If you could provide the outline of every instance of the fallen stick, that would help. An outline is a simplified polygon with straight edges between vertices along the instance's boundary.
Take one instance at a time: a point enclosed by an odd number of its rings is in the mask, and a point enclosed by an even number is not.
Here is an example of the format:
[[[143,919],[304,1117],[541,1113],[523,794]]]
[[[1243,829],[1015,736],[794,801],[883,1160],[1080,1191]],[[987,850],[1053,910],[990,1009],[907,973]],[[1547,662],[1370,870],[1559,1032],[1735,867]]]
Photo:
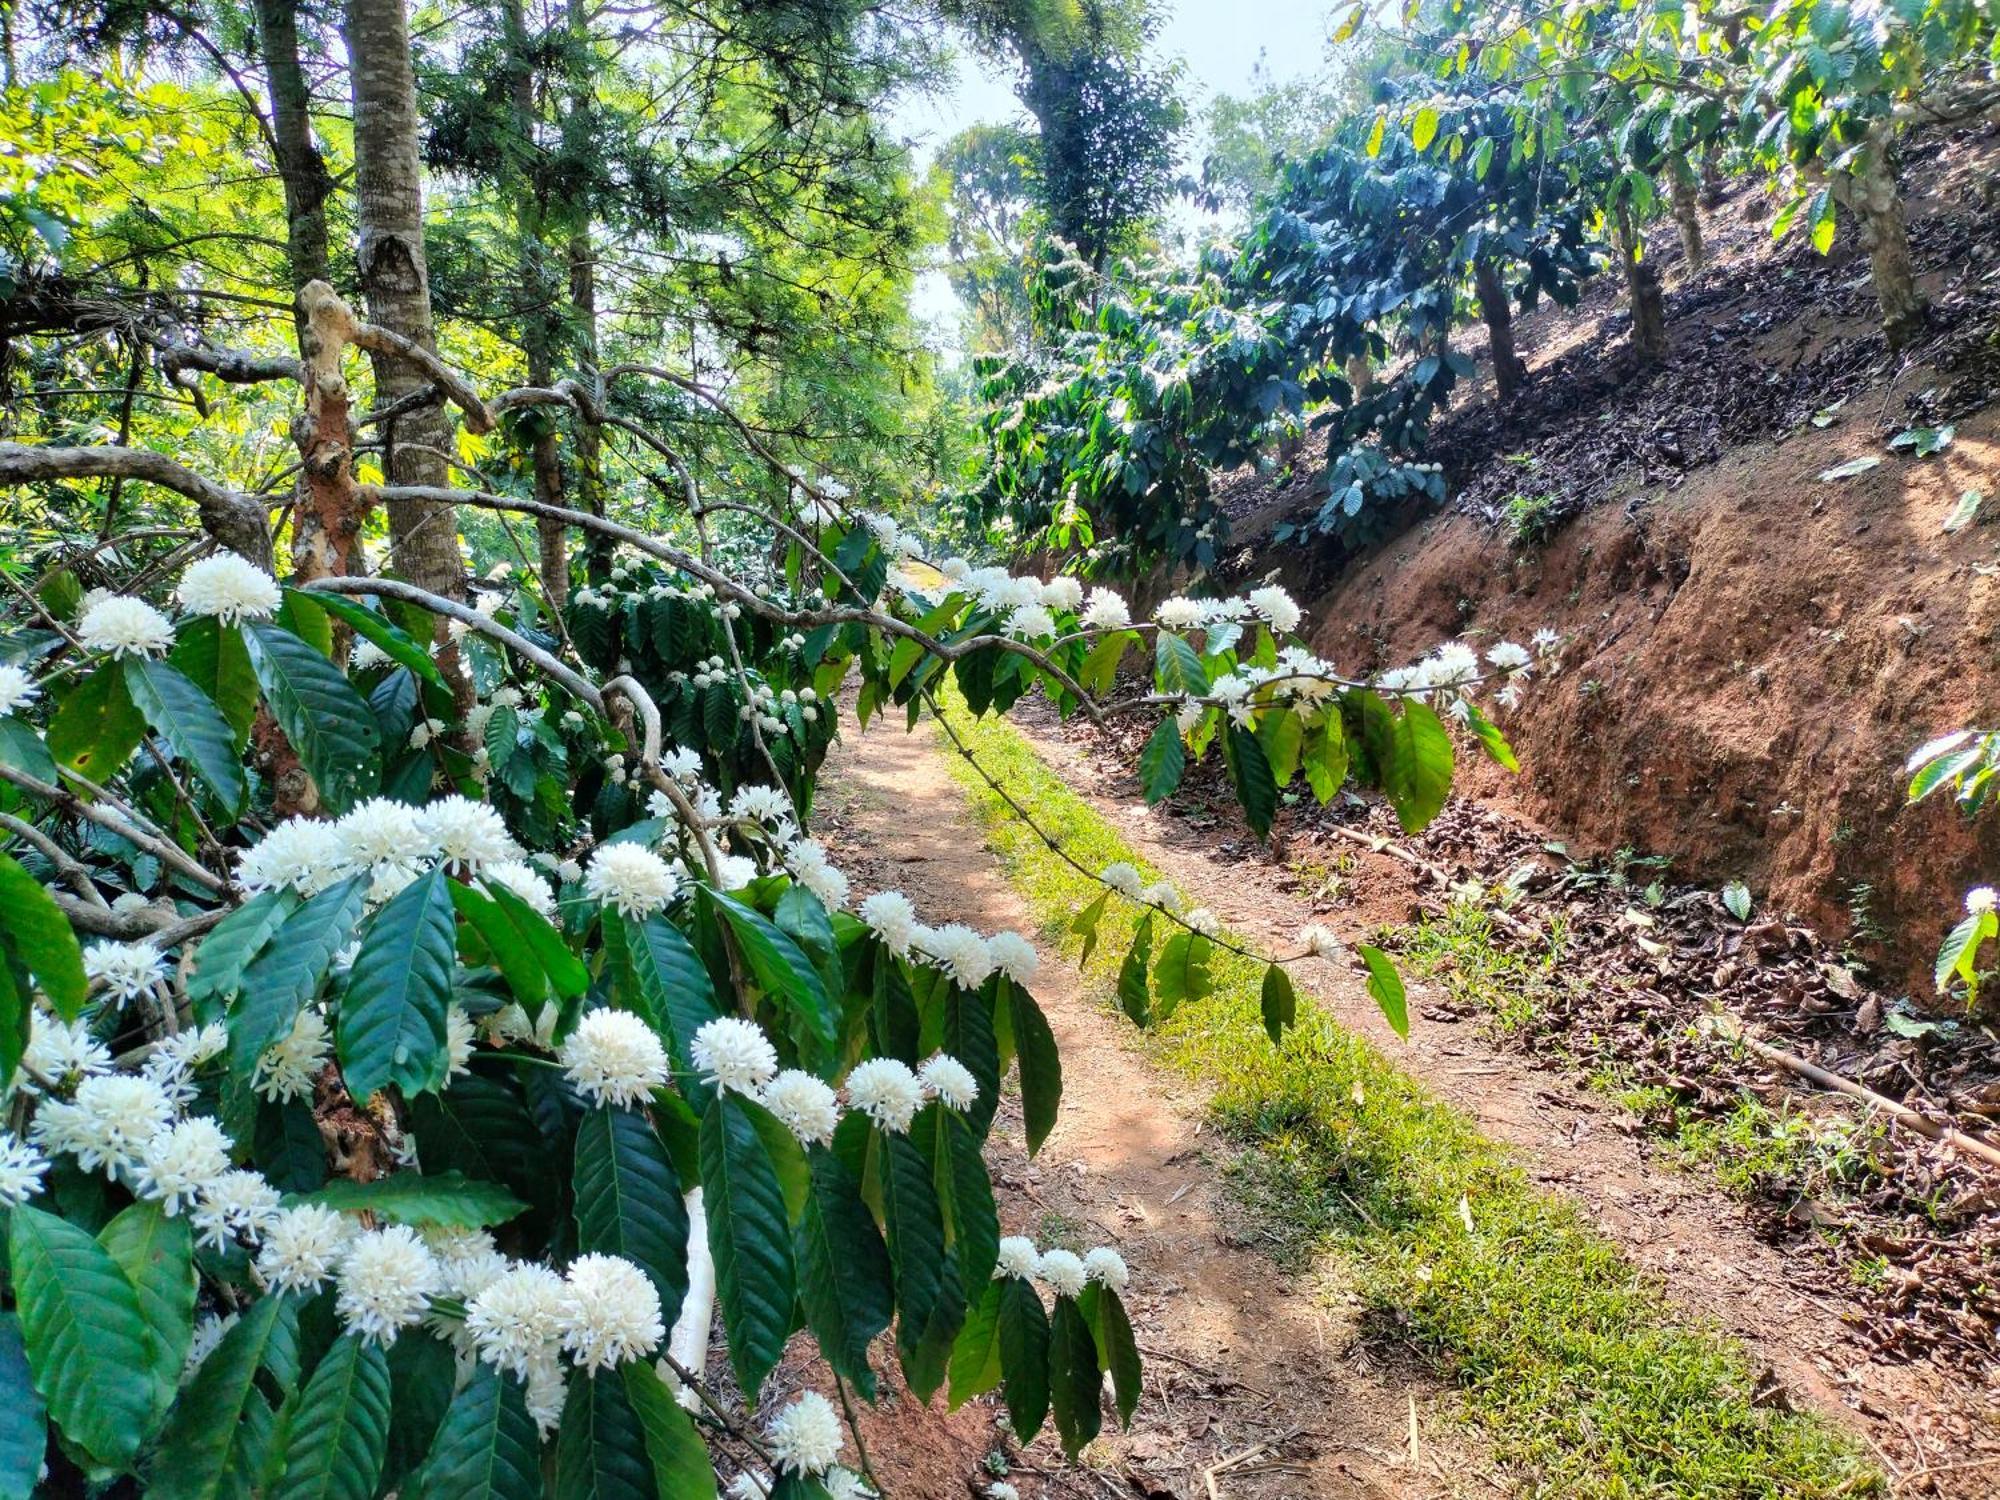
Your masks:
[[[1822,1087],[1866,1103],[1928,1139],[1941,1142],[1962,1155],[2000,1169],[2000,1147],[1949,1125],[1940,1125],[1913,1108],[1878,1093],[1854,1081],[1726,1025],[1719,1025],[1716,1030],[1740,1043],[1757,1056]]]
[[[1387,855],[1411,867],[1448,890],[1454,882],[1450,872],[1385,839],[1338,825],[1332,825],[1323,830],[1376,852]],[[1488,905],[1482,913],[1517,938],[1529,941],[1539,941],[1545,935],[1497,906]]]

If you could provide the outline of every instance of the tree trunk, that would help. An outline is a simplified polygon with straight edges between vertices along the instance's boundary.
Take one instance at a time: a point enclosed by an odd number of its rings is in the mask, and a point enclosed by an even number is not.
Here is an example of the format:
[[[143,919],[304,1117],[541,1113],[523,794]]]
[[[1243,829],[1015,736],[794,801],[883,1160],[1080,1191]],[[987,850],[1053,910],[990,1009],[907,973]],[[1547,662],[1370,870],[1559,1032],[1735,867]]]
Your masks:
[[[422,196],[413,65],[403,0],[347,0],[345,33],[352,75],[359,275],[371,320],[433,350],[435,346],[422,225]],[[394,569],[405,580],[447,598],[463,601],[468,587],[452,509],[392,500],[387,507]],[[448,483],[453,424],[440,399],[435,399],[381,427],[388,450],[383,467],[392,485],[440,486]],[[424,390],[429,384],[419,368],[400,357],[371,352],[377,404],[389,405]]]
[[[1701,177],[1700,206],[1711,212],[1720,206],[1725,195],[1726,187],[1721,161],[1721,147],[1712,141],[1703,151],[1701,159]]]
[[[1700,195],[1693,166],[1684,158],[1678,158],[1669,163],[1668,170],[1672,210],[1681,240],[1688,278],[1698,276],[1706,266],[1706,254],[1702,231]]]
[[[1870,258],[1871,279],[1881,312],[1884,331],[1891,349],[1900,349],[1920,335],[1928,324],[1929,305],[1918,284],[1909,242],[1903,201],[1897,180],[1893,146],[1884,133],[1874,132],[1853,173],[1837,176],[1833,183],[1836,199],[1851,212],[1859,225],[1861,241]]]
[[[1625,271],[1632,317],[1632,349],[1642,364],[1663,362],[1669,351],[1662,292],[1656,267],[1644,257],[1643,241],[1634,224],[1628,206],[1620,204],[1616,211],[1617,238]]]
[[[1479,261],[1473,269],[1475,295],[1488,331],[1498,397],[1503,405],[1513,403],[1526,377],[1526,367],[1516,351],[1513,331],[1511,301],[1498,269],[1491,261]]]
[[[333,182],[312,134],[309,88],[300,61],[296,0],[256,0],[256,20],[269,88],[272,130],[277,149],[277,165],[286,203],[288,259],[294,296],[311,281],[331,281],[325,204],[333,189]],[[302,346],[306,328],[302,303],[296,307]]]
[[[1367,397],[1373,390],[1373,366],[1366,354],[1357,354],[1349,357],[1345,363],[1345,377],[1351,389],[1351,401],[1357,402]]]

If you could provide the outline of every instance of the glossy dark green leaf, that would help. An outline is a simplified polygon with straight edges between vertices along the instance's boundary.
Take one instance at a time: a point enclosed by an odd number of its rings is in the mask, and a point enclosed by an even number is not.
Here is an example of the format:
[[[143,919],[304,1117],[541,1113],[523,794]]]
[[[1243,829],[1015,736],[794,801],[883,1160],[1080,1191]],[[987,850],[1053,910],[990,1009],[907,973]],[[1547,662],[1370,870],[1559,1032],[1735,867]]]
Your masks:
[[[1122,1426],[1129,1429],[1131,1416],[1142,1394],[1142,1371],[1139,1353],[1127,1313],[1118,1294],[1102,1284],[1094,1283],[1086,1287],[1076,1303],[1091,1331],[1097,1347],[1099,1366],[1111,1375],[1117,1412]]]
[[[1146,801],[1150,804],[1157,804],[1173,794],[1180,784],[1186,764],[1186,755],[1176,719],[1170,714],[1161,720],[1141,751],[1139,762],[1140,782]]]
[[[688,1221],[681,1183],[662,1141],[642,1111],[612,1107],[586,1109],[577,1129],[573,1166],[574,1214],[580,1249],[622,1256],[647,1274],[660,1294],[664,1323],[673,1325],[687,1290]]]
[[[1392,961],[1378,947],[1362,944],[1355,948],[1368,968],[1367,990],[1397,1034],[1407,1040],[1409,1029],[1407,1002],[1403,982]]]
[[[780,1003],[786,1019],[786,1031],[805,1056],[816,1066],[830,1061],[838,1033],[838,1016],[814,965],[790,937],[760,913],[729,896],[710,892],[707,897],[727,922],[758,986]]]
[[[231,1074],[239,1082],[246,1083],[267,1047],[288,1035],[301,1008],[312,998],[330,968],[334,955],[351,941],[364,908],[368,877],[358,875],[316,895],[288,915],[242,973],[228,1018]]]
[[[1396,721],[1384,789],[1404,831],[1414,833],[1424,829],[1446,803],[1452,778],[1453,755],[1450,737],[1436,713],[1422,702],[1406,701]]]
[[[57,1426],[71,1440],[102,1462],[123,1466],[135,1458],[151,1420],[151,1342],[138,1294],[115,1260],[84,1229],[24,1203],[10,1210],[9,1263],[21,1333],[36,1386]]]
[[[1234,724],[1227,725],[1225,742],[1226,759],[1234,786],[1248,826],[1259,839],[1268,838],[1275,815],[1278,789],[1271,765],[1262,745],[1254,734]]]
[[[1282,1032],[1296,1022],[1296,994],[1288,973],[1282,965],[1274,963],[1267,967],[1262,984],[1260,1001],[1263,1024],[1274,1046],[1282,1045]]]
[[[218,708],[195,684],[166,661],[141,656],[127,659],[124,664],[128,694],[144,719],[184,766],[190,767],[232,819],[240,814],[249,792],[233,730]]]
[[[783,1186],[762,1139],[738,1095],[727,1092],[715,1096],[702,1117],[699,1152],[708,1238],[732,1363],[743,1391],[756,1392],[782,1355],[790,1330],[796,1292],[791,1228]]]
[[[969,1400],[1000,1387],[1003,1375],[999,1336],[1000,1305],[1004,1289],[1004,1280],[989,1278],[981,1294],[970,1303],[967,1316],[953,1347],[948,1369],[948,1409],[955,1410]]]
[[[527,1206],[497,1182],[470,1179],[454,1170],[432,1173],[401,1171],[363,1183],[342,1177],[299,1201],[322,1204],[348,1213],[368,1213],[384,1221],[418,1226],[431,1225],[471,1229],[506,1223]]]
[[[447,875],[435,868],[405,887],[378,911],[365,930],[343,992],[337,1027],[337,1053],[348,1090],[359,1101],[392,1084],[409,1097],[439,1085],[447,1043],[447,1021],[455,964],[455,911]]]
[[[643,1361],[633,1361],[621,1367],[626,1397],[639,1426],[652,1473],[655,1500],[715,1500],[717,1493],[714,1470],[705,1446],[688,1413],[677,1402],[653,1367]]]
[[[468,964],[478,961],[473,955],[483,946],[485,956],[497,967],[512,993],[530,1016],[537,1014],[548,995],[548,980],[525,934],[518,930],[489,895],[454,881],[448,889],[454,907],[478,942],[466,948]],[[463,931],[459,932],[460,942],[471,943]]]
[[[0,1088],[10,1082],[27,1046],[32,1026],[35,990],[39,987],[62,1017],[74,1020],[89,996],[79,946],[69,924],[44,887],[12,858],[0,853],[0,909],[6,916],[0,923]]]
[[[1165,629],[1158,631],[1156,646],[1156,672],[1158,689],[1161,693],[1200,697],[1207,696],[1210,683],[1199,656],[1185,639]]]
[[[707,970],[687,938],[661,915],[637,922],[608,911],[600,919],[608,958],[624,982],[619,993],[629,1008],[646,1019],[667,1041],[678,1083],[693,1101],[705,1105],[713,1090],[696,1075],[690,1052],[692,1038],[703,1024],[720,1016]]]
[[[18,1318],[13,1312],[0,1313],[0,1500],[28,1500],[35,1494],[47,1447],[47,1413],[41,1397],[34,1387]]]
[[[811,1188],[794,1234],[796,1272],[800,1299],[808,1325],[831,1367],[873,1401],[877,1382],[868,1360],[869,1345],[891,1322],[895,1302],[889,1255],[873,1218],[861,1198],[860,1185],[835,1154],[825,1146],[814,1146],[807,1152]]]
[[[1132,942],[1120,967],[1116,988],[1121,1009],[1137,1026],[1146,1027],[1151,1023],[1151,1000],[1149,977],[1154,917],[1149,912],[1137,925]]]
[[[177,1402],[149,1467],[148,1500],[216,1500],[239,1493],[240,1475],[261,1469],[274,1428],[270,1408],[255,1384],[259,1369],[268,1365],[296,1376],[296,1307],[289,1297],[269,1294],[252,1303],[199,1366]]]
[[[1183,929],[1173,932],[1160,946],[1152,976],[1157,998],[1155,1009],[1156,1019],[1164,1021],[1183,1003],[1203,999],[1212,992],[1213,986],[1208,965],[1214,949],[1214,943],[1203,934]]]
[[[875,1131],[881,1209],[895,1286],[899,1347],[909,1349],[920,1339],[942,1293],[941,1264],[945,1255],[945,1229],[930,1161],[908,1134],[893,1134]]]
[[[1032,1441],[1047,1417],[1050,1394],[1050,1328],[1047,1314],[1032,1281],[1009,1276],[1001,1280],[997,1328],[1004,1384],[1004,1398],[1013,1428],[1024,1445]]]
[[[540,1472],[539,1437],[521,1386],[483,1361],[476,1364],[468,1384],[453,1398],[420,1473],[420,1484],[412,1500],[540,1500],[544,1493]]]
[[[1050,1318],[1049,1345],[1049,1382],[1050,1410],[1064,1450],[1072,1459],[1101,1431],[1101,1375],[1094,1336],[1074,1299],[1057,1296]]]
[[[198,1286],[193,1257],[193,1241],[186,1215],[167,1216],[156,1202],[142,1201],[126,1207],[99,1232],[97,1239],[135,1289],[149,1336],[151,1358],[145,1373],[152,1391],[148,1431],[162,1420],[176,1395],[182,1368],[191,1342]]]
[[[75,770],[100,785],[106,784],[138,747],[144,732],[144,721],[127,690],[121,662],[106,662],[61,697],[45,735],[48,751],[61,766]]]
[[[643,1428],[627,1394],[626,1383],[617,1368],[586,1375],[572,1372],[558,1432],[554,1492],[556,1500],[657,1500]]]
[[[240,988],[244,973],[299,904],[294,895],[272,891],[258,893],[228,915],[199,942],[187,989],[198,1019],[205,1021],[218,1018],[230,1005]]]
[[[448,691],[450,686],[428,651],[412,637],[381,614],[369,609],[354,599],[315,590],[304,597],[305,601],[346,623],[355,633],[381,649],[390,659],[421,677],[437,688]],[[288,598],[300,596],[300,591],[288,588],[284,591]]]
[[[260,689],[240,629],[211,617],[201,617],[182,623],[177,630],[175,643],[167,659],[215,705],[229,725],[239,750],[246,743],[255,717]]]
[[[305,1386],[286,1433],[282,1482],[272,1491],[273,1500],[372,1500],[385,1461],[391,1406],[391,1379],[387,1357],[380,1346],[349,1333],[337,1339],[319,1362]]]
[[[325,810],[337,816],[375,792],[380,782],[379,731],[367,704],[326,656],[298,636],[269,623],[252,623],[244,626],[252,663],[272,714],[318,789]]]
[[[1021,986],[1009,985],[1008,993],[1013,1036],[1018,1063],[1027,1148],[1031,1156],[1038,1151],[1057,1121],[1062,1091],[1062,1072],[1059,1052],[1047,1021],[1033,997]]]

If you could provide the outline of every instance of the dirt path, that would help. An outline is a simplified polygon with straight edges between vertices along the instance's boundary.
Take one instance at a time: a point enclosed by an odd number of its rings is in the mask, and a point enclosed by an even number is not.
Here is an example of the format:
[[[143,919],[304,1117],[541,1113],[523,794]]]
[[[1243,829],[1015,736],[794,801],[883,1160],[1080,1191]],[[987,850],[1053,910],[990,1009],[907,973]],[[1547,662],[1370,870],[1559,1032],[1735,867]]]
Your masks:
[[[1477,1025],[1423,1016],[1436,995],[1419,983],[1411,991],[1412,1037],[1406,1044],[1394,1036],[1356,975],[1341,965],[1307,961],[1297,977],[1342,1024],[1369,1037],[1402,1067],[1473,1117],[1488,1137],[1513,1148],[1537,1182],[1577,1200],[1635,1264],[1658,1278],[1679,1308],[1743,1342],[1758,1362],[1769,1399],[1816,1409],[1863,1435],[1908,1494],[1990,1495],[2000,1469],[1957,1475],[1969,1451],[1992,1452],[1993,1420],[1959,1379],[1931,1365],[1879,1363],[1844,1321],[1842,1307],[1800,1287],[1784,1253],[1755,1235],[1739,1205],[1695,1176],[1654,1162],[1612,1104],[1486,1038]],[[1148,809],[1132,787],[1108,785],[1099,764],[1032,717],[1015,718],[1042,756],[1112,821],[1132,847],[1186,890],[1198,891],[1229,928],[1273,950],[1296,950],[1298,930],[1316,917],[1267,860],[1218,857],[1217,836]]]
[[[1266,1258],[1231,1244],[1230,1206],[1199,1122],[1199,1100],[1128,1048],[1129,1028],[1085,998],[1076,970],[1045,950],[1035,990],[1060,1043],[1065,1079],[1061,1121],[1035,1161],[1026,1159],[1017,1100],[1007,1099],[989,1146],[1005,1233],[1027,1233],[1042,1243],[1118,1243],[1134,1270],[1130,1307],[1146,1361],[1146,1394],[1129,1435],[1106,1435],[1085,1454],[1085,1470],[1068,1470],[1049,1435],[1014,1457],[1006,1477],[1023,1495],[1211,1500],[1398,1500],[1496,1492],[1500,1486],[1427,1377],[1388,1363],[1307,1285],[1289,1284]],[[1026,910],[987,849],[929,735],[883,726],[838,745],[815,823],[862,893],[900,887],[928,921],[1033,931]],[[904,1396],[863,1417],[862,1430],[879,1477],[898,1500],[940,1500],[984,1491],[989,1454],[1015,1451],[994,1421],[1000,1410],[989,1398],[946,1416],[941,1395],[928,1410]],[[1420,1430],[1416,1462],[1410,1461],[1412,1424]]]

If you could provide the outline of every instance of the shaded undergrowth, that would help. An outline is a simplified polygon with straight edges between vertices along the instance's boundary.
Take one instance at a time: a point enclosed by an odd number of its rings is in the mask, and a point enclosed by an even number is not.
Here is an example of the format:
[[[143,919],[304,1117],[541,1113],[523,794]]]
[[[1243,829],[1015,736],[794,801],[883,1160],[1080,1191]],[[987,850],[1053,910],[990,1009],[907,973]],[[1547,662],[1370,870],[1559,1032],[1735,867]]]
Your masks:
[[[1232,1178],[1283,1258],[1333,1262],[1382,1327],[1405,1339],[1460,1385],[1499,1457],[1532,1493],[1597,1500],[1880,1494],[1882,1481],[1845,1436],[1818,1419],[1754,1405],[1752,1373],[1739,1346],[1707,1330],[1680,1325],[1662,1297],[1570,1204],[1540,1190],[1466,1119],[1310,1003],[1276,1049],[1260,1023],[1261,964],[1218,950],[1210,997],[1177,1010],[1151,1041],[1159,1061],[1209,1089],[1214,1120],[1243,1151]],[[954,724],[980,759],[1091,870],[1120,859],[1146,867],[1110,824],[1052,773],[1018,732],[1001,722],[975,723],[954,703]],[[997,851],[1051,941],[1076,954],[1070,922],[1099,889],[1054,855],[956,755],[948,758]],[[1085,975],[1107,997],[1134,928],[1131,913],[1115,902],[1106,912]]]

